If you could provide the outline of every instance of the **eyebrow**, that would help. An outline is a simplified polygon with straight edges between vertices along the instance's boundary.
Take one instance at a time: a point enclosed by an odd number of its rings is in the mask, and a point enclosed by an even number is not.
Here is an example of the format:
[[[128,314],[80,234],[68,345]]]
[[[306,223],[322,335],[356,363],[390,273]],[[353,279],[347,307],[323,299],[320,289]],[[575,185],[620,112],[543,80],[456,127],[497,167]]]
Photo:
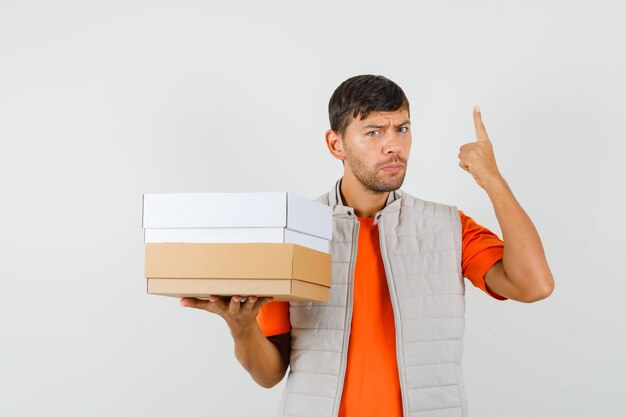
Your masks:
[[[371,124],[363,127],[362,129],[375,128],[379,129],[387,127],[387,125],[375,125]],[[394,127],[400,127],[412,123],[408,119],[396,126]]]

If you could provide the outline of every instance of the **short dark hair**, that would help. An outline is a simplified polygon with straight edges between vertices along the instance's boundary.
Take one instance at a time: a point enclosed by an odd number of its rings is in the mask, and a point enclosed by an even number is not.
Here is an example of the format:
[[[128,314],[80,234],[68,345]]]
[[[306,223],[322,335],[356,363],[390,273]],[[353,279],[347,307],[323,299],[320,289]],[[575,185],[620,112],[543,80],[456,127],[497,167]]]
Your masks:
[[[371,111],[394,111],[405,108],[409,113],[409,103],[403,91],[397,84],[383,76],[366,74],[351,77],[340,84],[334,92],[329,101],[329,116],[331,129],[341,135],[354,118],[365,119]]]

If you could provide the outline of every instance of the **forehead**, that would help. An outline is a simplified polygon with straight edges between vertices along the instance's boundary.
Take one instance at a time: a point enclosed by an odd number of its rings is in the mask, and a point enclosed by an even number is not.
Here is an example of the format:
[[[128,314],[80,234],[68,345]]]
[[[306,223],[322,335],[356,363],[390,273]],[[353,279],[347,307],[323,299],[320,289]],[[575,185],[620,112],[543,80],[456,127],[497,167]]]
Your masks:
[[[389,124],[398,125],[405,122],[409,120],[409,112],[405,109],[399,109],[394,111],[373,111],[368,114],[366,118],[362,119],[353,119],[352,124],[355,124],[357,126],[363,126],[372,124],[381,125],[387,125]]]

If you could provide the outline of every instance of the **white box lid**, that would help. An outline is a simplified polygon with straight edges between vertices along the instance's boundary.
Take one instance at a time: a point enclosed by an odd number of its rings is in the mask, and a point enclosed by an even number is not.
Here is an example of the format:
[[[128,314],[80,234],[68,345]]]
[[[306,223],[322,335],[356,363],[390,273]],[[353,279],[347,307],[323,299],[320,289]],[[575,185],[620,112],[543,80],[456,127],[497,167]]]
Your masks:
[[[286,192],[253,192],[249,193],[159,193],[143,194],[143,228],[187,228],[238,227],[282,227],[330,240],[332,239],[332,209],[327,205]]]

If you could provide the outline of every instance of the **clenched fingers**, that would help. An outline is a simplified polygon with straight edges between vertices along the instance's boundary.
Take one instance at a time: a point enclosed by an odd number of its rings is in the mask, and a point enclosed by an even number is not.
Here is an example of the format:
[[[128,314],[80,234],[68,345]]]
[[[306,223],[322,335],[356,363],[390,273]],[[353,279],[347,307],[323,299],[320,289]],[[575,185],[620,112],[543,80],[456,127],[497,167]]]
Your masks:
[[[458,158],[462,161],[468,166],[470,162],[493,158],[493,147],[491,143],[492,142],[484,141],[482,142],[473,142],[467,143],[461,146],[459,150]]]

